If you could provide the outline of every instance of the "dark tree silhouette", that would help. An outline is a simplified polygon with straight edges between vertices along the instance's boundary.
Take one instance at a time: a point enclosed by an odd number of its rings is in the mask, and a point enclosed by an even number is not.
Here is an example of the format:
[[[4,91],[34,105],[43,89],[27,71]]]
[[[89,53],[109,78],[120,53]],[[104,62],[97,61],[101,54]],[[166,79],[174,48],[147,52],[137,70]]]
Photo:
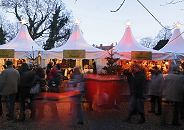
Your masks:
[[[61,39],[68,39],[70,34],[70,30],[69,29],[64,29],[65,24],[67,24],[67,23],[69,20],[70,19],[66,16],[65,15],[61,16],[60,17],[61,8],[62,10],[61,6],[56,6],[55,11],[53,14],[53,15],[50,21],[51,25],[50,23],[50,28],[49,37],[46,41],[46,44],[43,45],[45,50],[50,50],[48,49],[54,48],[55,44],[55,42],[57,42]],[[65,33],[62,33],[61,35],[60,30],[63,28],[64,31],[65,30]]]
[[[0,45],[7,43],[6,42],[6,34],[7,34],[3,29],[2,25],[1,24],[0,31]]]
[[[71,15],[65,8],[64,4],[59,0],[7,0],[2,0],[2,7],[7,10],[7,13],[13,13],[16,17],[19,22],[23,19],[24,19],[28,22],[27,25],[29,33],[33,40],[43,40],[40,42],[44,43],[43,42],[47,41],[47,44],[54,44],[58,41],[58,29],[61,35],[61,33],[65,34],[65,30],[67,35],[62,35],[59,40],[67,40],[71,28],[70,24],[72,24],[72,19]],[[57,31],[53,31],[53,23],[57,30]],[[52,39],[47,40],[48,36],[50,39],[51,35],[55,37]],[[59,19],[53,19],[58,15]],[[55,14],[51,13],[55,12]],[[57,11],[58,14],[56,14]],[[50,46],[53,47],[53,45]],[[52,20],[57,20],[55,21]]]
[[[160,40],[157,44],[153,49],[155,50],[159,50],[165,46],[168,42],[170,40]]]

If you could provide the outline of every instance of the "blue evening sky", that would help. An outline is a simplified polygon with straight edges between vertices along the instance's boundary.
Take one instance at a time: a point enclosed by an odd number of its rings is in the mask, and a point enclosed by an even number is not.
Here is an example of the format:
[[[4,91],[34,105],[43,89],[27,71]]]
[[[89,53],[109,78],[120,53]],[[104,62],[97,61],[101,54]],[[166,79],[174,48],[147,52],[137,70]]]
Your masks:
[[[114,13],[110,12],[110,10],[115,10],[121,4],[122,0],[78,0],[75,4],[75,0],[62,0],[66,5],[67,9],[72,11],[75,18],[80,19],[80,27],[83,32],[84,37],[89,44],[97,44],[97,45],[101,44],[108,45],[114,42],[119,42],[124,32],[125,26],[127,21],[131,21],[132,30],[133,34],[136,39],[140,39],[144,37],[150,37],[154,38],[160,29],[162,28],[142,6],[135,0],[126,0],[123,6],[119,11]],[[163,6],[159,6],[166,3],[172,0],[139,0],[159,19],[163,25],[167,25],[171,26],[177,22],[184,23],[184,2],[179,4]],[[181,30],[182,31],[184,30],[182,25]]]

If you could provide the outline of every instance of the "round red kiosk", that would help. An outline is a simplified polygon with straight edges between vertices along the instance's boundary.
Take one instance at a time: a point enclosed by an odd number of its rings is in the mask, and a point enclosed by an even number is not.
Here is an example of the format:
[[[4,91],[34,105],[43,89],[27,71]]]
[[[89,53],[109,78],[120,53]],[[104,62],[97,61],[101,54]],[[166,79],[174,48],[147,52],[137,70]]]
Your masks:
[[[88,74],[85,76],[86,80],[86,96],[87,100],[92,104],[90,105],[95,105],[107,108],[111,108],[116,107],[120,104],[120,97],[122,85],[122,79],[116,75],[102,75]]]

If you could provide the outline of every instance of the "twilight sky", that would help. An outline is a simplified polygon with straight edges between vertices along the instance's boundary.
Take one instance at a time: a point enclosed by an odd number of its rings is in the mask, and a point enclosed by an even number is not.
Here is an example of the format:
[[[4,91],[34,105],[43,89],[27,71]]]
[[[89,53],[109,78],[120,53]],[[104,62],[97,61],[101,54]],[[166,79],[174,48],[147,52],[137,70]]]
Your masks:
[[[83,32],[84,37],[89,44],[97,44],[97,45],[101,44],[108,45],[114,42],[119,42],[124,32],[125,26],[127,21],[131,21],[131,25],[133,34],[136,39],[140,39],[144,37],[150,37],[154,38],[160,29],[162,28],[144,8],[135,0],[126,0],[123,6],[119,11],[114,13],[109,10],[114,10],[118,8],[122,1],[123,0],[77,0],[76,4],[74,0],[62,0],[66,5],[67,9],[72,11],[75,18],[80,19],[80,27]],[[184,24],[184,2],[182,3],[172,5],[160,6],[172,0],[140,0],[163,25],[167,25],[171,26],[177,22]],[[181,32],[184,31],[184,26],[181,27]]]

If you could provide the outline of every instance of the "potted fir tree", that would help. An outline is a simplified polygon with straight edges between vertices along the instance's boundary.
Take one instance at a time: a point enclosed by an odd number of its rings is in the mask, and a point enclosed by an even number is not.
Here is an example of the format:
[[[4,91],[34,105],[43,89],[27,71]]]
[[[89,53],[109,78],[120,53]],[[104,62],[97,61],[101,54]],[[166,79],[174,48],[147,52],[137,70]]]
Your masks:
[[[119,74],[121,73],[121,66],[117,64],[117,62],[119,59],[120,58],[115,58],[115,53],[112,51],[114,50],[110,50],[108,57],[104,58],[107,60],[106,66],[103,67],[103,70],[105,70],[105,73],[102,74],[92,75],[87,76],[86,84],[87,92],[88,99],[92,101],[92,104],[104,106],[112,108],[112,107],[117,106],[120,102],[121,83],[121,79]]]
[[[107,61],[106,66],[103,67],[104,71],[105,69],[105,74],[108,75],[112,75],[110,76],[115,75],[116,75],[116,76],[120,74],[122,69],[122,67],[118,64],[117,63],[120,58],[115,58],[115,52],[114,54],[113,50],[109,50],[111,51],[107,53],[109,53],[109,56],[105,58]]]

